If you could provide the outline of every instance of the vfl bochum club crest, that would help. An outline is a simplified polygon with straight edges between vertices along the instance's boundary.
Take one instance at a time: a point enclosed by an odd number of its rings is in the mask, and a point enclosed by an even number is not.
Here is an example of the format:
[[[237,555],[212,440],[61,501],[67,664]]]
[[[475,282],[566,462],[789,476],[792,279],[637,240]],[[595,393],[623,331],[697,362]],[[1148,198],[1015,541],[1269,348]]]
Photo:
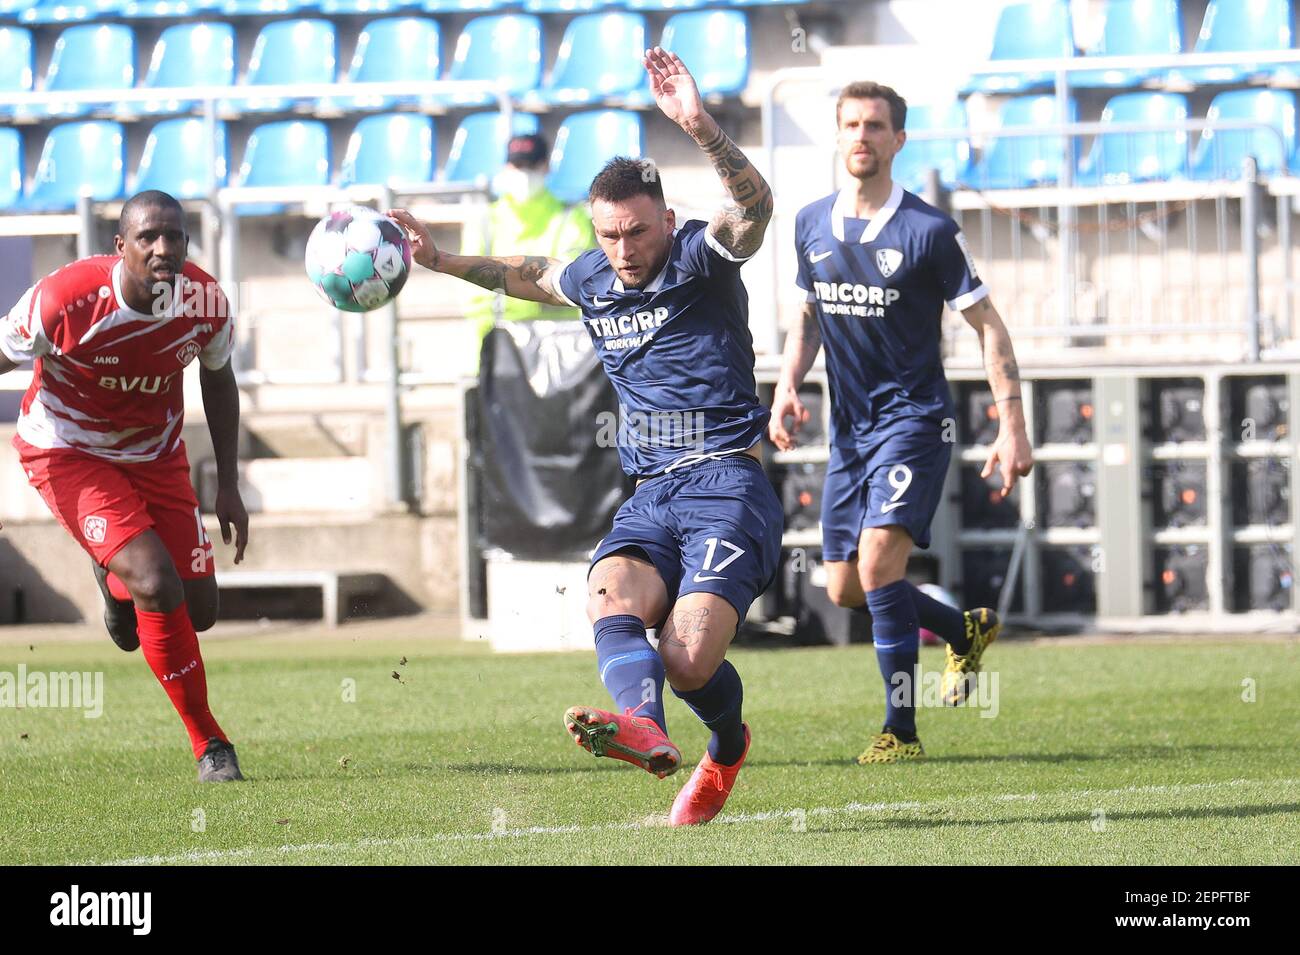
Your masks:
[[[894,249],[877,249],[875,257],[878,268],[883,278],[889,278],[900,266],[903,258],[902,253]]]

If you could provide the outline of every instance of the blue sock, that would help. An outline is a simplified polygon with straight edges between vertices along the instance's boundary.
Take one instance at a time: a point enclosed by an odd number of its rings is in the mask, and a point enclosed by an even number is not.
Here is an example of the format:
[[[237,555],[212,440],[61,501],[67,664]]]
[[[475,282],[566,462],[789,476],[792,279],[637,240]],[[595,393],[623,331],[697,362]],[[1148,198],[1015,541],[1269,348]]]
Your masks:
[[[704,687],[689,691],[672,690],[712,732],[707,752],[714,761],[726,766],[734,765],[744,755],[745,739],[741,716],[743,689],[739,674],[731,663],[725,660]]]
[[[665,670],[660,656],[648,643],[644,621],[633,615],[610,615],[597,620],[594,626],[597,660],[601,679],[620,711],[636,709],[637,715],[652,718],[666,733],[666,723],[662,698]]]
[[[964,655],[970,651],[970,642],[966,635],[963,610],[951,607],[931,597],[908,582],[919,625],[931,631],[950,645],[956,654]]]
[[[915,738],[916,669],[919,655],[919,634],[917,616],[911,593],[912,586],[903,579],[866,593],[867,603],[873,622],[873,634],[878,664],[885,683],[885,726],[906,742]]]

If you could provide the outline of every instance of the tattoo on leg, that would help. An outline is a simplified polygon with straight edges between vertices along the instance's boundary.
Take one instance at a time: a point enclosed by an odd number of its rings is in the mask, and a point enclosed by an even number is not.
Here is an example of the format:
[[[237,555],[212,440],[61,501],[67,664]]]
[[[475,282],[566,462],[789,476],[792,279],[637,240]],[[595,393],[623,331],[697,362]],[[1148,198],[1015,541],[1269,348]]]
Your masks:
[[[687,647],[694,645],[708,630],[708,608],[700,608],[696,610],[673,612],[672,631],[665,635],[664,641],[674,646]]]

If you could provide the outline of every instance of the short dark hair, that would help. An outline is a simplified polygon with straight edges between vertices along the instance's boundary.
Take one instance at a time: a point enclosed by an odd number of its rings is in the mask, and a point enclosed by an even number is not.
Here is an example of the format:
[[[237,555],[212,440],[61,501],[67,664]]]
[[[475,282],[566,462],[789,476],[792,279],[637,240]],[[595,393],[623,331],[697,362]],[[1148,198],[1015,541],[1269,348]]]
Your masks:
[[[661,178],[653,160],[619,156],[608,160],[590,184],[588,197],[590,201],[603,200],[609,202],[619,202],[640,195],[646,195],[666,206]]]
[[[137,210],[147,208],[172,208],[181,214],[183,222],[184,211],[180,202],[170,194],[157,190],[145,190],[130,197],[124,204],[120,212],[117,228],[117,234],[125,238],[131,217]]]
[[[840,122],[841,108],[845,101],[851,99],[882,99],[888,104],[892,126],[895,132],[905,130],[907,107],[906,101],[893,88],[871,81],[855,81],[842,88],[836,103],[836,121],[838,126]]]

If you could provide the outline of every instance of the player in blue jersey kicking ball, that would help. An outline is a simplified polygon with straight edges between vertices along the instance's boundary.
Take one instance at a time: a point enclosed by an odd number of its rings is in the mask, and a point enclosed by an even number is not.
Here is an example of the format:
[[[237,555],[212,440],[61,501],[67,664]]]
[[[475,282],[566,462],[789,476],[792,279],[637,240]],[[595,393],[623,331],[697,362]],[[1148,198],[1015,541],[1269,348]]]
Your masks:
[[[1019,374],[1010,338],[979,277],[964,238],[953,219],[891,181],[892,160],[905,143],[906,103],[891,87],[858,81],[843,88],[837,103],[838,147],[850,180],[845,188],[803,208],[795,219],[799,285],[807,294],[806,304],[788,335],[769,428],[774,444],[790,450],[798,425],[809,417],[796,392],[824,343],[831,407],[831,450],[822,507],[823,549],[830,597],[837,605],[870,610],[878,663],[887,688],[884,726],[857,761],[861,763],[891,762],[924,755],[916,730],[914,685],[921,625],[947,641],[947,661],[941,687],[945,705],[964,703],[986,650],[1001,629],[995,612],[986,608],[962,612],[928,597],[903,578],[912,546],[927,547],[951,454],[944,422],[955,414],[940,357],[943,304],[961,312],[980,337],[988,379],[998,411],[999,432],[982,474],[1001,473],[1004,498],[1033,464],[1022,411]]]
[[[757,448],[769,419],[755,392],[753,349],[740,267],[760,246],[774,205],[768,184],[704,108],[691,74],[676,56],[656,47],[643,59],[658,107],[699,145],[716,170],[729,198],[708,224],[697,219],[678,224],[651,161],[617,157],[606,164],[589,187],[597,247],[568,262],[538,257],[499,258],[449,255],[434,248],[426,229],[402,209],[390,213],[410,231],[417,263],[515,297],[578,308],[620,402],[619,454],[625,471],[639,479],[636,491],[618,511],[613,527],[592,556],[588,603],[601,679],[618,706],[614,713],[583,705],[568,709],[564,723],[576,741],[593,754],[628,761],[662,778],[677,771],[682,757],[666,733],[662,692],[665,676],[676,694],[713,731],[706,753],[672,805],[672,825],[704,824],[722,809],[750,746],[750,730],[742,721],[742,683],[725,653],[750,605],[772,580],[778,566],[783,510],[758,460]],[[659,629],[658,651],[647,640],[647,626]]]

